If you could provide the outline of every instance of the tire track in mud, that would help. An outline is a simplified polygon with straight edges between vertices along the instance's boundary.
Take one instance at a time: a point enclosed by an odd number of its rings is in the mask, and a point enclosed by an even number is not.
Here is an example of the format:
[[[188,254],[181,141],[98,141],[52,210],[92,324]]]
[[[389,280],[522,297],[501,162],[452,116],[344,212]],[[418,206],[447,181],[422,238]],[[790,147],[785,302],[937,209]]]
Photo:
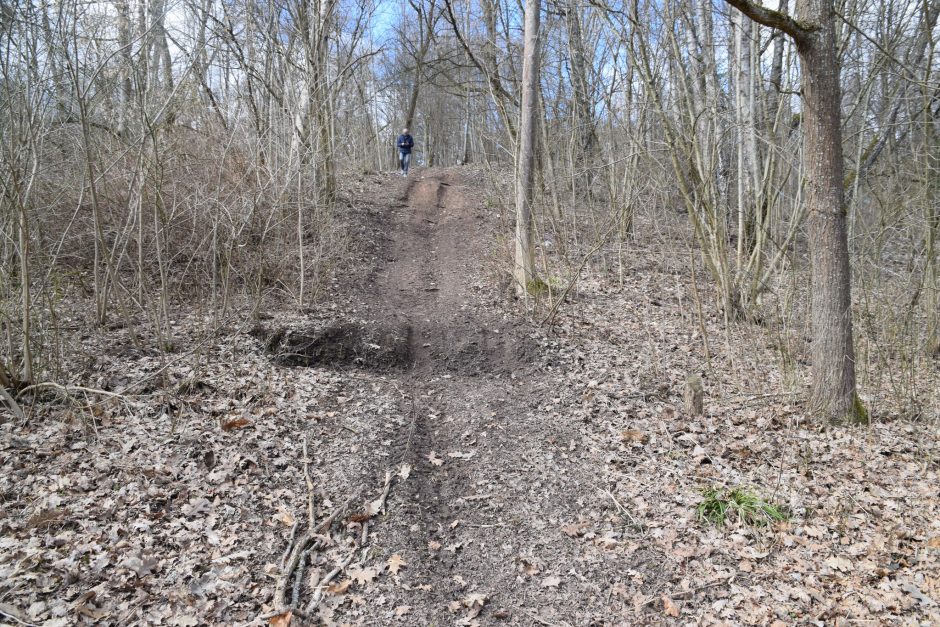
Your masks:
[[[411,478],[400,485],[395,502],[400,509],[387,521],[389,535],[406,541],[412,558],[411,573],[433,587],[426,594],[423,619],[429,625],[447,615],[446,606],[464,595],[467,582],[479,578],[460,568],[474,548],[457,538],[459,524],[489,525],[506,523],[474,515],[465,499],[476,495],[471,459],[451,455],[475,455],[473,419],[465,415],[477,405],[465,400],[464,380],[481,389],[494,389],[493,377],[506,377],[525,363],[526,352],[513,324],[478,311],[468,285],[479,255],[479,224],[460,193],[446,175],[427,177],[409,184],[406,190],[406,208],[396,212],[392,234],[393,260],[377,299],[393,305],[416,329],[411,338],[415,364],[402,380],[408,390],[401,402],[401,412],[410,412],[411,420],[406,435],[395,438],[401,461],[413,467]],[[469,560],[489,571],[494,568],[481,556]],[[477,407],[481,415],[488,413],[484,407]]]
[[[411,477],[396,488],[393,511],[383,523],[383,541],[390,550],[405,550],[410,563],[409,578],[428,588],[412,604],[411,625],[441,624],[474,614],[465,605],[454,614],[453,604],[479,593],[489,599],[489,612],[522,606],[530,587],[518,579],[523,555],[546,569],[548,561],[539,556],[541,546],[556,545],[548,552],[574,564],[576,547],[570,543],[546,542],[540,523],[530,520],[548,498],[566,511],[575,508],[580,487],[556,469],[550,456],[539,459],[529,453],[554,437],[572,443],[576,436],[567,426],[544,426],[532,409],[547,392],[535,390],[528,383],[533,352],[526,326],[483,304],[470,286],[479,276],[486,244],[485,220],[465,188],[445,173],[408,183],[405,205],[390,215],[391,262],[376,294],[376,302],[384,303],[413,328],[412,345],[415,366],[399,380],[406,390],[400,410],[411,418],[407,435],[391,435],[400,460],[413,466]],[[562,515],[571,519],[573,510]]]

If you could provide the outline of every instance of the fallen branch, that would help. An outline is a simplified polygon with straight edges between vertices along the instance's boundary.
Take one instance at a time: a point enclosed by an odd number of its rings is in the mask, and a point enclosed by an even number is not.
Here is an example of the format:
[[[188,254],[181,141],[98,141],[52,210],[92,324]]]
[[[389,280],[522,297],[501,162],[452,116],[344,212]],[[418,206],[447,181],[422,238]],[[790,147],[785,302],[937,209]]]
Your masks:
[[[288,558],[291,553],[294,546],[294,542],[296,537],[296,533],[300,523],[296,520],[292,526],[287,548],[283,554],[280,563],[281,568],[283,568]]]
[[[299,603],[300,592],[305,568],[309,560],[310,553],[317,547],[318,543],[316,543],[301,554],[301,558],[298,565],[291,596],[291,602],[290,607],[293,609],[297,607]]]
[[[388,495],[389,495],[392,483],[393,475],[387,469],[385,477],[385,482],[382,495],[381,496],[378,503],[378,510],[380,511],[384,510]]]
[[[356,554],[354,549],[334,570],[330,571],[318,585],[314,596],[305,609],[306,614],[311,615],[317,608],[322,600],[323,592],[334,578],[338,576],[351,562]]]
[[[41,382],[26,387],[19,392],[17,396],[22,396],[28,392],[36,390],[49,389],[53,389],[63,394],[68,398],[72,398],[72,393],[79,392],[104,396],[111,398],[126,400],[125,396],[121,394],[98,389],[79,386],[64,386],[60,384],[52,382]]]
[[[682,600],[701,592],[722,584],[731,584],[737,575],[732,575],[727,577],[721,577],[713,581],[697,587],[668,593],[663,592],[661,595],[665,595],[671,600]],[[643,607],[652,605],[661,600],[662,597],[651,596],[638,606]]]
[[[390,471],[386,471],[384,488],[380,498],[369,505],[369,510],[374,510],[376,515],[384,509],[391,486],[393,477]],[[368,541],[368,531],[369,521],[367,518],[362,525],[362,531],[360,547],[365,547]]]
[[[297,541],[292,550],[286,564],[276,585],[274,600],[274,606],[282,613],[288,609],[295,609],[291,606],[285,607],[287,589],[294,572],[299,566],[302,557],[311,550],[322,548],[323,540],[319,537],[324,531],[328,531],[334,521],[347,510],[349,506],[359,495],[350,498],[336,509],[314,529],[310,529]]]
[[[312,480],[309,473],[309,461],[307,449],[307,441],[306,436],[304,436],[303,445],[303,453],[304,459],[303,463],[304,473],[308,494],[308,501],[307,505],[309,526],[310,530],[314,528],[316,523],[315,519],[314,498],[314,488]]]
[[[23,422],[25,422],[26,418],[25,414],[12,396],[7,392],[6,387],[0,386],[0,396],[5,400],[16,417]]]
[[[38,627],[36,624],[25,621],[20,616],[17,610],[13,606],[5,604],[0,604],[0,616],[5,616],[16,622],[17,624],[24,625],[31,627]]]

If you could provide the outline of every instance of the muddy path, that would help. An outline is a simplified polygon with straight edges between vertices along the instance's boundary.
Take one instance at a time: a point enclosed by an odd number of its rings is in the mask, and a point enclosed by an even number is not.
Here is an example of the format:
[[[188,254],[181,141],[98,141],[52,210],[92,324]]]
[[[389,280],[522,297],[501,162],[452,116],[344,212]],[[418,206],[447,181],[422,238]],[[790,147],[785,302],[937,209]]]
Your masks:
[[[501,319],[480,312],[475,306],[474,284],[481,279],[474,269],[480,265],[479,253],[484,250],[481,208],[474,205],[454,174],[445,171],[430,173],[408,182],[386,219],[391,243],[387,264],[372,275],[374,294],[368,299],[376,311],[384,311],[409,337],[410,368],[419,380],[449,371],[460,374],[507,373],[514,371],[527,358],[525,340],[516,333],[520,324],[510,319]]]
[[[397,480],[388,500],[387,514],[372,526],[372,549],[379,556],[400,555],[408,563],[399,576],[376,580],[369,600],[359,605],[337,604],[329,616],[379,625],[400,619],[405,624],[591,624],[605,615],[604,590],[628,568],[654,582],[664,575],[661,556],[641,551],[619,558],[584,541],[578,522],[588,510],[598,515],[615,505],[604,500],[602,483],[592,470],[600,454],[581,426],[550,408],[563,397],[565,372],[542,349],[544,337],[497,298],[492,276],[483,272],[494,234],[479,193],[462,180],[459,171],[429,170],[400,183],[393,200],[374,214],[382,242],[358,289],[363,320],[345,321],[275,339],[278,360],[293,366],[326,366],[380,374],[398,393],[397,417],[367,429],[363,439],[381,462],[363,469],[358,479],[364,486],[377,485],[388,468],[410,469],[406,480]]]

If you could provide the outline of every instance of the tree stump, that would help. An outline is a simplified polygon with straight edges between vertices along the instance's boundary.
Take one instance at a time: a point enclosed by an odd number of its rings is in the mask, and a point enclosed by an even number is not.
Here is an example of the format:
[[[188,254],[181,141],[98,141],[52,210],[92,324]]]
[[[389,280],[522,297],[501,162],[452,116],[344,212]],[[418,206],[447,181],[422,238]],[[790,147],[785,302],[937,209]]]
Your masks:
[[[704,394],[702,379],[697,375],[691,375],[686,378],[684,393],[685,413],[690,416],[702,416],[704,412],[703,408]]]

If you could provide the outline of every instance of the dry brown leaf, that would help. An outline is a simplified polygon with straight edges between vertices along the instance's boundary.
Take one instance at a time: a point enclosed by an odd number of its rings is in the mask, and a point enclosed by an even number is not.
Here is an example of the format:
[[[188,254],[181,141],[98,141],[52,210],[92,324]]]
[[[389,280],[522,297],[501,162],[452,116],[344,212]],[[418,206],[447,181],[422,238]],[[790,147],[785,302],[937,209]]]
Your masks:
[[[557,587],[560,585],[561,581],[560,577],[552,575],[554,576],[549,576],[543,579],[541,583],[541,587]]]
[[[292,618],[292,611],[288,611],[281,614],[274,616],[269,619],[269,624],[273,627],[287,627],[290,625]]]
[[[442,458],[438,457],[436,452],[432,451],[428,454],[428,459],[431,464],[436,467],[443,465],[444,461]]]
[[[286,526],[291,527],[295,523],[295,519],[290,512],[286,510],[282,505],[279,509],[279,513],[275,515],[274,519],[282,523]]]
[[[407,566],[407,562],[398,554],[394,554],[388,561],[388,569],[393,575],[397,575],[400,568],[404,566]]]
[[[488,597],[483,594],[475,593],[467,596],[463,601],[463,603],[467,608],[482,607],[484,606],[486,602]]]
[[[663,605],[663,609],[664,613],[668,616],[674,617],[678,617],[680,613],[680,609],[667,595],[663,594],[661,598]]]
[[[533,564],[525,560],[520,560],[519,569],[523,572],[528,576],[534,576],[540,572],[539,568]]]
[[[584,535],[589,525],[589,523],[585,521],[571,523],[561,527],[561,530],[567,535],[571,537],[578,537]]]
[[[928,548],[940,549],[940,536],[936,536],[929,539],[927,543]]]
[[[225,431],[230,431],[242,428],[251,424],[251,421],[243,417],[240,417],[223,423],[221,428]]]
[[[327,588],[327,592],[334,595],[341,595],[346,593],[352,583],[352,579],[346,578],[342,582],[330,584]]]
[[[438,551],[442,548],[442,544],[440,542],[433,540],[432,540],[428,542],[428,548],[432,551]]]
[[[370,567],[365,569],[355,568],[348,569],[347,573],[349,577],[361,585],[372,582],[378,574],[378,571],[374,568]]]
[[[409,463],[403,463],[399,471],[399,476],[402,481],[407,480],[410,475],[412,467]]]
[[[411,606],[398,606],[394,611],[396,616],[400,617],[408,614],[411,610]]]
[[[622,431],[621,435],[623,440],[627,442],[645,443],[650,438],[647,434],[641,431],[633,429],[629,429]]]
[[[845,573],[849,572],[853,569],[853,565],[851,561],[845,558],[833,556],[825,560],[825,564],[831,568]]]

